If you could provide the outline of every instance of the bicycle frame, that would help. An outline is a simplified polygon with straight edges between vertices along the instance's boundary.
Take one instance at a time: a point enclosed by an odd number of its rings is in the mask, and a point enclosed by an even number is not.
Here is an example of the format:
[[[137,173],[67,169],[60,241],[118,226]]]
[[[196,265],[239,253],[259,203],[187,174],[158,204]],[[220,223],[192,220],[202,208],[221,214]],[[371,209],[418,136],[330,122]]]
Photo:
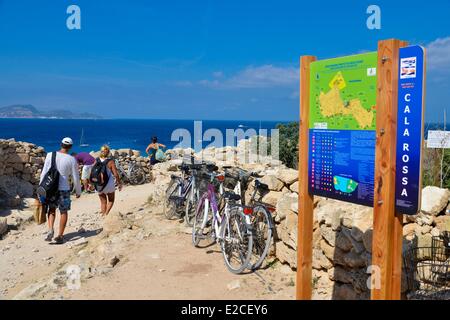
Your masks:
[[[216,236],[216,241],[224,238],[223,232],[225,230],[223,222],[225,219],[220,213],[218,206],[214,188],[213,184],[209,184],[208,187],[207,193],[204,194],[205,199],[203,211],[204,211],[202,224],[201,229],[205,228],[208,218],[208,211],[211,206],[213,219],[213,224]],[[228,217],[228,203],[225,203],[224,214]],[[219,188],[220,188],[220,194],[223,194],[222,183]],[[201,199],[198,204],[202,203]],[[225,220],[228,221],[228,219]]]
[[[193,184],[193,178],[191,177],[190,176],[187,180],[183,178],[181,178],[177,179],[178,187],[178,194],[177,196],[185,198],[188,194]]]

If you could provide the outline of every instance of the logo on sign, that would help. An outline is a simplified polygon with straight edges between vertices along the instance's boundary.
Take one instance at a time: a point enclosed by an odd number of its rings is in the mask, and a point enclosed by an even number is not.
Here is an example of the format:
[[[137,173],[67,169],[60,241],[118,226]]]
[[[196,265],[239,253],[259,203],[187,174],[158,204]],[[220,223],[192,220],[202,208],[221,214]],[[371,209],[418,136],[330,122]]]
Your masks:
[[[416,73],[417,57],[410,57],[406,58],[402,58],[401,61],[401,71],[400,78],[403,79],[414,78],[416,77]]]
[[[376,76],[376,68],[367,68],[367,76]]]

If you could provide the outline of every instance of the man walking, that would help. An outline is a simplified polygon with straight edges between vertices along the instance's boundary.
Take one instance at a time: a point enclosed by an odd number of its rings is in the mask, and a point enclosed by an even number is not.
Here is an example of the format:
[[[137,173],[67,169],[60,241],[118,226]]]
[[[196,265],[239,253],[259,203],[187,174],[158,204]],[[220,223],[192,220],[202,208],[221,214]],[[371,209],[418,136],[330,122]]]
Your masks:
[[[68,212],[71,207],[71,201],[70,197],[71,189],[69,181],[71,176],[76,190],[76,197],[79,198],[81,193],[81,189],[77,161],[69,153],[70,149],[72,148],[73,142],[71,138],[65,137],[61,143],[61,149],[56,154],[56,167],[59,174],[58,194],[55,201],[47,204],[49,208],[48,217],[48,224],[49,230],[45,239],[47,241],[53,240],[57,244],[62,244],[64,241],[63,236],[68,218]],[[40,181],[41,182],[51,167],[52,157],[52,153],[48,153],[46,157],[43,169],[41,174]],[[58,236],[53,239],[54,234],[54,225],[56,213],[56,208],[58,208],[60,212],[60,223]]]
[[[91,192],[90,191],[89,184],[90,175],[93,167],[96,161],[95,158],[88,153],[86,152],[81,152],[79,153],[72,153],[72,154],[75,158],[78,164],[82,166],[82,172],[81,177],[84,188],[84,192],[87,193]]]

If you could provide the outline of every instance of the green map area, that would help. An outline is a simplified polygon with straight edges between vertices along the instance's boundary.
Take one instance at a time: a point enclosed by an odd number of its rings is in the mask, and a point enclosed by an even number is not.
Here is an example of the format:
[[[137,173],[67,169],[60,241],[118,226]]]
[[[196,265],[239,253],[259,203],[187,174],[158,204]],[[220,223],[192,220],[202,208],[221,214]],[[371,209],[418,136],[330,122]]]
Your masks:
[[[375,130],[376,106],[376,82],[377,52],[368,53],[332,59],[316,61],[311,64],[310,99],[310,109],[309,128],[324,129],[353,130]]]

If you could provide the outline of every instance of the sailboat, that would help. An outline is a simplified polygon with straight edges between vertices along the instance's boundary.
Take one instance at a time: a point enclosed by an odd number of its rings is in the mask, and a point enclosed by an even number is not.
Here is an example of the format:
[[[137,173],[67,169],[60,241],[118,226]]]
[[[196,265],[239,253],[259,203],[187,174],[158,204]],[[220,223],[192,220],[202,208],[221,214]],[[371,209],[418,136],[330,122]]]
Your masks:
[[[82,147],[87,147],[90,145],[84,142],[84,129],[82,129],[81,133],[80,142],[79,146]]]

